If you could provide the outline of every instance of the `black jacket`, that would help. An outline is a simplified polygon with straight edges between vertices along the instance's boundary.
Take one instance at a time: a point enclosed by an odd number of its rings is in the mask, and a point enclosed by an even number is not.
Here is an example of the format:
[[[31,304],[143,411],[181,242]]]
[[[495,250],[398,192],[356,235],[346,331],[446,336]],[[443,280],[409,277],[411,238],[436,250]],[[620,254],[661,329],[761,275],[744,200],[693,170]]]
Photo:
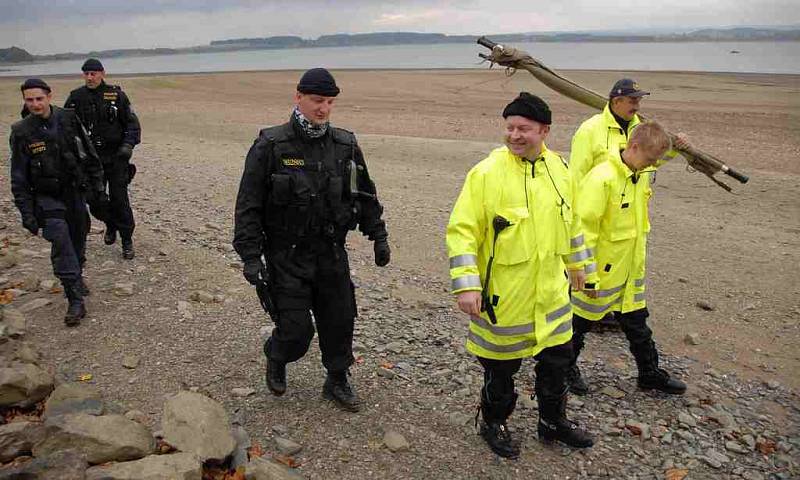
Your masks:
[[[52,111],[47,120],[35,115],[30,115],[12,125],[10,137],[11,167],[11,187],[15,203],[23,217],[27,215],[35,215],[35,195],[44,195],[57,198],[68,192],[81,191],[99,192],[103,189],[103,175],[102,164],[89,139],[87,133],[74,112],[51,105]]]
[[[127,96],[120,87],[102,82],[96,89],[90,89],[85,86],[76,89],[71,92],[65,103],[65,108],[74,109],[88,131],[95,146],[103,153],[115,151],[124,143],[128,144],[132,147],[140,143],[141,137],[141,129],[140,124]]]
[[[266,245],[283,242],[294,242],[306,239],[328,238],[343,243],[348,230],[357,228],[372,240],[387,238],[385,222],[381,218],[383,208],[377,198],[375,186],[369,176],[362,152],[353,133],[331,126],[321,138],[309,138],[292,116],[289,122],[279,126],[262,130],[247,154],[236,203],[234,247],[244,261],[260,257]]]

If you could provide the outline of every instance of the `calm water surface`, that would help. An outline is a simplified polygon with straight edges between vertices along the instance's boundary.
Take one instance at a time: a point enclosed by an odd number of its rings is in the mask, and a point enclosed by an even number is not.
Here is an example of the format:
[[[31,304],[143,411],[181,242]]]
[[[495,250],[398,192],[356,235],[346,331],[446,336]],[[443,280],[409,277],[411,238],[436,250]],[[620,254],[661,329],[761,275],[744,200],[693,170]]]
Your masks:
[[[234,71],[305,69],[317,66],[340,69],[413,69],[456,68],[484,68],[476,54],[487,51],[476,44],[457,44],[376,46],[372,47],[344,47],[264,50],[102,59],[107,72],[116,74]],[[675,70],[706,72],[744,72],[800,74],[800,42],[763,42],[621,43],[524,43],[514,44],[554,69]],[[14,66],[0,66],[0,76],[42,76],[79,73],[82,59]]]

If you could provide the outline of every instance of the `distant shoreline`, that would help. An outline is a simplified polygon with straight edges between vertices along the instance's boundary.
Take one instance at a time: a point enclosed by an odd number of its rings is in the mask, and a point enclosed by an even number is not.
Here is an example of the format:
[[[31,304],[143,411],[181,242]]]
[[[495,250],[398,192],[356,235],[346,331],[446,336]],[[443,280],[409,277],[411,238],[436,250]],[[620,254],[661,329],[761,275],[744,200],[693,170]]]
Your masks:
[[[800,74],[792,73],[746,72],[718,71],[720,72],[681,70],[641,70],[619,69],[559,69],[558,71],[566,74],[584,72],[598,73],[607,72],[612,73],[619,72],[643,74],[670,74],[706,76],[729,75],[748,77],[757,77],[762,76],[788,78],[793,77],[800,79]],[[234,75],[249,74],[279,74],[304,72],[304,69],[277,69],[271,70],[266,69],[262,70],[224,70],[197,72],[162,72],[108,74],[112,84],[115,78],[124,79],[150,77]],[[330,70],[344,72],[433,72],[437,73],[450,72],[476,72],[482,69],[468,68],[449,68],[336,68]],[[80,77],[80,71],[73,74],[62,74],[42,75],[41,78],[54,79],[72,79]],[[0,82],[7,80],[18,81],[29,77],[24,75],[8,76],[0,76]]]

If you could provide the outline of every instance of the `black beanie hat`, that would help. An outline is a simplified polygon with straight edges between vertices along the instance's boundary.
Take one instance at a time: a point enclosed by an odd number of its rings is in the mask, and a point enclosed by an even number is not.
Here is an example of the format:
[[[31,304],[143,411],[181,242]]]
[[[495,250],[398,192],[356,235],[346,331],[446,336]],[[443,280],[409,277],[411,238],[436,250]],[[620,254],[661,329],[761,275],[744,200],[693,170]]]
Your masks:
[[[522,116],[531,120],[547,125],[551,125],[551,112],[547,104],[540,98],[527,92],[522,92],[514,100],[505,107],[502,114],[503,118],[515,115]]]
[[[101,62],[97,59],[93,58],[90,58],[86,60],[81,68],[83,72],[92,71],[104,71],[104,68]]]
[[[301,78],[297,86],[297,91],[304,94],[313,94],[331,97],[337,96],[340,92],[331,73],[326,68],[314,68],[305,72]]]
[[[29,78],[21,85],[20,89],[23,93],[25,90],[38,88],[50,93],[51,89],[47,83],[42,80],[38,78]]]

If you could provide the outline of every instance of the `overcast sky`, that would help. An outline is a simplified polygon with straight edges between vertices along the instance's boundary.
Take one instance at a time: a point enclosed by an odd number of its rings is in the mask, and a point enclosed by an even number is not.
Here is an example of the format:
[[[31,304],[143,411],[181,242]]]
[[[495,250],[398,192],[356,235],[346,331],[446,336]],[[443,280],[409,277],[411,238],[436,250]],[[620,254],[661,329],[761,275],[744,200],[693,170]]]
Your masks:
[[[470,0],[460,1],[438,0],[356,0],[348,1],[316,0],[273,1],[227,0],[0,0],[0,48],[16,45],[36,54],[128,48],[181,47],[207,44],[211,41],[231,38],[294,35],[311,38],[334,33],[360,33],[386,31],[437,32],[451,34],[480,34],[567,30],[610,30],[749,25],[800,25],[800,11],[797,0],[614,0],[554,0],[548,1],[518,0]]]

